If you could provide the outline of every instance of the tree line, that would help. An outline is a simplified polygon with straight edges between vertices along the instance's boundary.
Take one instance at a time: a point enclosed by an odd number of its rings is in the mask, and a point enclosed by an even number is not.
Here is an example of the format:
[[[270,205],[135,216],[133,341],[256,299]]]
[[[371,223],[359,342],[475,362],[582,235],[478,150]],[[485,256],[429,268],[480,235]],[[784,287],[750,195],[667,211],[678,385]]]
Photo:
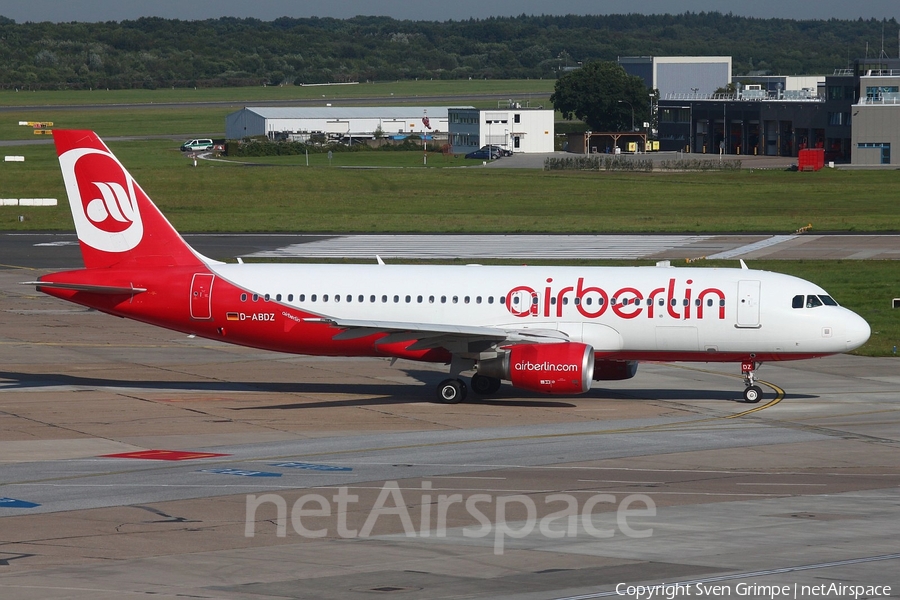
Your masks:
[[[289,84],[410,79],[502,79],[553,78],[580,63],[599,60],[614,61],[620,56],[732,55],[735,75],[761,71],[780,75],[829,74],[854,58],[878,55],[882,37],[897,40],[897,20],[798,20],[749,18],[710,12],[671,15],[526,16],[437,22],[398,20],[386,17],[324,18],[282,18],[271,21],[231,18],[190,21],[153,18],[95,23],[18,23],[0,15],[0,87],[27,89],[143,88]]]

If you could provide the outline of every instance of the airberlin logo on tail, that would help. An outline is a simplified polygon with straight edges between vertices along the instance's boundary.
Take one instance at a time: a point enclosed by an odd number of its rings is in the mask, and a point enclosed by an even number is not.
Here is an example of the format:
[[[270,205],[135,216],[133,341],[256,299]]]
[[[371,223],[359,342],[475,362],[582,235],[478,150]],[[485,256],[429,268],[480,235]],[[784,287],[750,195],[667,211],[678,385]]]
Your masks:
[[[143,193],[121,164],[108,152],[92,148],[76,148],[65,153],[59,157],[79,240],[96,249],[108,252],[123,252],[136,248],[143,236],[143,227],[137,201],[138,195]]]

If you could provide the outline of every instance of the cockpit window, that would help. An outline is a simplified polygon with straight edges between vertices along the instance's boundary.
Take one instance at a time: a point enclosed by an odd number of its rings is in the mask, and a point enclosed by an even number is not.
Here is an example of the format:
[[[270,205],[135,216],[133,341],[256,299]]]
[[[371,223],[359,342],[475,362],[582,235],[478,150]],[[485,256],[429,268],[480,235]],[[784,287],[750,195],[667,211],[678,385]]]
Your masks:
[[[804,307],[804,295],[797,295],[793,297],[792,304],[792,308],[799,309]]]
[[[830,306],[838,306],[837,302],[834,299],[827,295],[818,295],[818,297],[825,305]]]
[[[806,306],[807,308],[811,308],[818,307],[823,305],[823,303],[818,296],[812,295],[807,295]]]

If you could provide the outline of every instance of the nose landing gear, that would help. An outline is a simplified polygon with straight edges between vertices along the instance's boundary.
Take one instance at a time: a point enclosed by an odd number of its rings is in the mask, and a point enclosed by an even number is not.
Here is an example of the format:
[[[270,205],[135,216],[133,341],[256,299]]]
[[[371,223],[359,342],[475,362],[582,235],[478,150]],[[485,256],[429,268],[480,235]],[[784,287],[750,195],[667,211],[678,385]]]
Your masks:
[[[755,384],[755,371],[761,364],[751,360],[742,362],[741,365],[742,373],[746,387],[743,394],[744,401],[748,403],[757,403],[763,398],[763,392],[760,386]]]

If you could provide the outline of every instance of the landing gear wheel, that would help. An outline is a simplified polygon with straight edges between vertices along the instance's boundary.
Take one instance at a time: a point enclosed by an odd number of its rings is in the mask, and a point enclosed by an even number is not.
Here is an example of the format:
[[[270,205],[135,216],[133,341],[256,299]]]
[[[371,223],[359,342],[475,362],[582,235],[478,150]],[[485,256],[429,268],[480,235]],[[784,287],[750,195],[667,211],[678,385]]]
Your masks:
[[[471,389],[476,393],[483,396],[491,395],[497,392],[501,386],[501,380],[496,378],[485,376],[486,375],[474,374],[471,379]]]
[[[450,404],[456,404],[461,402],[466,398],[467,392],[467,388],[462,380],[456,379],[447,379],[440,383],[437,389],[438,400],[443,403]]]
[[[745,402],[750,403],[758,403],[762,398],[763,394],[762,390],[759,386],[754,385],[747,387],[744,391],[744,398]]]

